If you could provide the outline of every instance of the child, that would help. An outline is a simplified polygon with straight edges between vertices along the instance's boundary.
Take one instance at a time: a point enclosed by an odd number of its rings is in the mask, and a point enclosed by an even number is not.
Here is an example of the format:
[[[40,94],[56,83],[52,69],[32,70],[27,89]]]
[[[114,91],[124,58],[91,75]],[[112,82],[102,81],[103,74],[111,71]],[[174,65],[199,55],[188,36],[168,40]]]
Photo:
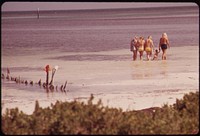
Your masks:
[[[159,52],[156,48],[153,60],[158,60],[158,54],[160,53],[160,49]]]

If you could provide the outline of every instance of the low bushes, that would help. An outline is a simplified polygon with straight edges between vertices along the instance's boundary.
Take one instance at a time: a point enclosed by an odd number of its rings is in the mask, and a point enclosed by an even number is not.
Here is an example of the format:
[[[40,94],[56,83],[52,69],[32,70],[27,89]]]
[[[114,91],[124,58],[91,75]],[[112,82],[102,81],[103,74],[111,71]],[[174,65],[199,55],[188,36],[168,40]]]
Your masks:
[[[75,101],[71,102],[62,102],[58,101],[54,104],[49,107],[45,108],[40,107],[38,102],[36,100],[35,109],[32,115],[28,115],[17,109],[19,108],[11,109],[7,109],[5,114],[2,115],[2,130],[4,134],[44,134],[48,135],[55,134],[117,134],[121,135],[126,134],[191,134],[198,133],[199,129],[199,92],[193,93],[192,92],[184,95],[183,99],[177,99],[175,105],[165,105],[161,108],[153,108],[144,110],[136,111],[128,111],[124,112],[120,109],[103,107],[100,99],[96,105],[92,103],[93,98],[92,94],[90,99],[86,105],[82,102]]]

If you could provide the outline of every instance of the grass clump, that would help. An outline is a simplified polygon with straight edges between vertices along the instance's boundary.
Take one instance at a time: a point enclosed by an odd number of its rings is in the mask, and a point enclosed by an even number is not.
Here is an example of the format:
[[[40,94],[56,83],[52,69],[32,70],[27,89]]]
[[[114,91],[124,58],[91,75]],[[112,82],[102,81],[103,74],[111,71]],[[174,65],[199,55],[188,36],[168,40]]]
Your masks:
[[[101,100],[96,104],[92,104],[93,96],[89,99],[87,105],[82,102],[75,101],[71,102],[62,102],[58,101],[50,107],[44,108],[40,107],[37,100],[36,103],[34,112],[30,115],[28,115],[17,109],[19,108],[11,109],[7,109],[5,114],[2,115],[2,130],[4,134],[14,135],[23,134],[43,134],[47,135],[58,134],[116,134],[120,135],[131,134],[194,134],[199,132],[199,92],[191,93],[184,95],[183,99],[177,99],[175,104],[171,105],[165,105],[160,108],[153,108],[144,110],[134,111],[136,110],[123,112],[121,109],[111,108],[106,107],[102,106]]]

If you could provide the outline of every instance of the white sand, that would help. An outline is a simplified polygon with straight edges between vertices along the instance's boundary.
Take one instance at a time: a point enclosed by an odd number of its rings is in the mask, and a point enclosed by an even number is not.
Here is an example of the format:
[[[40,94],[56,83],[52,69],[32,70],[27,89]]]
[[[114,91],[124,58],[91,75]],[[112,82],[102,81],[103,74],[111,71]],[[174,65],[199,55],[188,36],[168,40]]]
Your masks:
[[[92,53],[70,53],[56,54],[58,53],[36,56],[16,57],[8,57],[2,56],[2,67],[26,67],[37,68],[41,66],[41,71],[22,71],[10,72],[13,77],[18,76],[28,80],[38,81],[40,78],[45,82],[45,73],[42,69],[47,64],[60,66],[55,75],[54,82],[55,85],[62,85],[67,79],[68,83],[67,88],[70,91],[66,93],[58,92],[53,92],[46,93],[44,89],[41,89],[37,86],[28,86],[16,84],[12,82],[9,86],[4,84],[5,81],[2,82],[2,99],[3,113],[6,108],[12,108],[17,107],[30,115],[34,111],[35,100],[39,100],[40,105],[43,107],[49,106],[57,100],[66,101],[71,101],[75,99],[86,102],[92,92],[95,98],[94,102],[96,102],[100,99],[102,99],[103,104],[112,107],[121,108],[124,110],[130,110],[134,109],[137,110],[156,106],[160,107],[164,104],[173,104],[178,99],[182,98],[185,93],[199,91],[199,70],[198,72],[199,64],[199,56],[198,52],[199,48],[198,46],[192,46],[190,47],[173,47],[168,50],[168,60],[164,61],[160,60],[156,61],[131,61],[132,53],[128,50],[122,50],[102,52]],[[130,60],[116,61],[70,61],[58,60],[42,59],[48,57],[55,57],[65,55],[85,55],[83,54],[114,55],[130,55]],[[161,59],[161,52],[159,55]]]

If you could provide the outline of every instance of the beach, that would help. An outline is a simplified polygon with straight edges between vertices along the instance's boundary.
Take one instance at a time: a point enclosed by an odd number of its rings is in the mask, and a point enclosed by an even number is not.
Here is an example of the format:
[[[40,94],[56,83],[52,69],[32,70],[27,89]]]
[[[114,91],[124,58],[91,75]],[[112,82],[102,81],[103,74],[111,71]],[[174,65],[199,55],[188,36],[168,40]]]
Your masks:
[[[41,88],[37,85],[31,86],[32,85],[16,84],[15,82],[3,80],[2,83],[2,101],[3,113],[6,108],[13,108],[17,107],[21,110],[29,114],[33,112],[36,99],[39,101],[40,106],[45,107],[49,106],[57,101],[71,101],[75,100],[87,102],[87,101],[92,93],[94,96],[94,103],[101,99],[104,106],[119,108],[121,108],[125,111],[130,110],[138,110],[153,107],[160,107],[166,104],[172,104],[176,102],[176,99],[181,99],[185,93],[200,91],[198,89],[198,79],[199,81],[198,72],[198,46],[193,46],[188,49],[188,47],[171,47],[168,51],[168,60],[161,60],[161,52],[159,55],[159,60],[151,61],[139,61],[141,60],[132,61],[132,53],[128,50],[121,50],[93,53],[80,53],[79,55],[112,55],[116,56],[120,55],[130,57],[127,59],[122,60],[86,61],[59,61],[53,60],[49,61],[47,55],[40,58],[36,56],[30,56],[25,58],[21,57],[15,57],[3,58],[3,60],[9,60],[14,62],[10,63],[3,61],[4,67],[15,67],[15,65],[22,67],[32,66],[33,70],[21,71],[19,70],[15,72],[10,70],[13,77],[21,76],[21,79],[31,80],[36,82],[40,79],[45,82],[46,73],[42,69],[43,64],[48,64],[51,66],[58,65],[59,69],[55,74],[54,84],[59,86],[67,80],[68,81],[66,93],[59,91],[49,92],[47,93],[45,89]],[[62,56],[64,54],[56,54],[48,56],[52,58]],[[31,62],[25,61],[23,59],[33,60]],[[75,53],[69,54],[70,55],[79,54]]]
[[[57,101],[74,101],[74,100],[86,102],[93,93],[95,104],[100,98],[104,106],[117,108],[121,108],[125,111],[130,110],[138,110],[153,107],[160,107],[165,104],[172,104],[176,102],[176,99],[181,99],[185,93],[200,91],[199,90],[199,18],[198,6],[193,6],[145,8],[111,9],[85,10],[47,11],[41,11],[39,20],[35,11],[9,12],[2,12],[2,27],[1,66],[1,73],[5,75],[8,67],[10,71],[10,76],[18,78],[21,80],[27,80],[29,84],[18,84],[13,81],[9,81],[6,79],[1,79],[1,97],[2,115],[7,108],[13,108],[17,107],[25,113],[30,114],[34,111],[35,101],[38,100],[41,107],[47,107]],[[159,59],[154,61],[146,61],[146,53],[144,53],[144,60],[140,62],[139,58],[135,61],[132,60],[132,53],[130,50],[130,42],[134,36],[144,36],[146,39],[150,34],[153,38],[155,48],[158,49],[159,38],[165,31],[168,35],[171,48],[167,50],[167,60],[161,60],[162,51],[159,55]],[[57,91],[48,91],[36,83],[41,79],[43,84],[46,80],[46,73],[44,69],[47,64],[52,68],[59,66],[54,76],[53,85],[58,88]],[[60,88],[67,80],[66,92],[61,91]],[[34,84],[30,85],[31,80]],[[51,78],[51,70],[49,75]]]

